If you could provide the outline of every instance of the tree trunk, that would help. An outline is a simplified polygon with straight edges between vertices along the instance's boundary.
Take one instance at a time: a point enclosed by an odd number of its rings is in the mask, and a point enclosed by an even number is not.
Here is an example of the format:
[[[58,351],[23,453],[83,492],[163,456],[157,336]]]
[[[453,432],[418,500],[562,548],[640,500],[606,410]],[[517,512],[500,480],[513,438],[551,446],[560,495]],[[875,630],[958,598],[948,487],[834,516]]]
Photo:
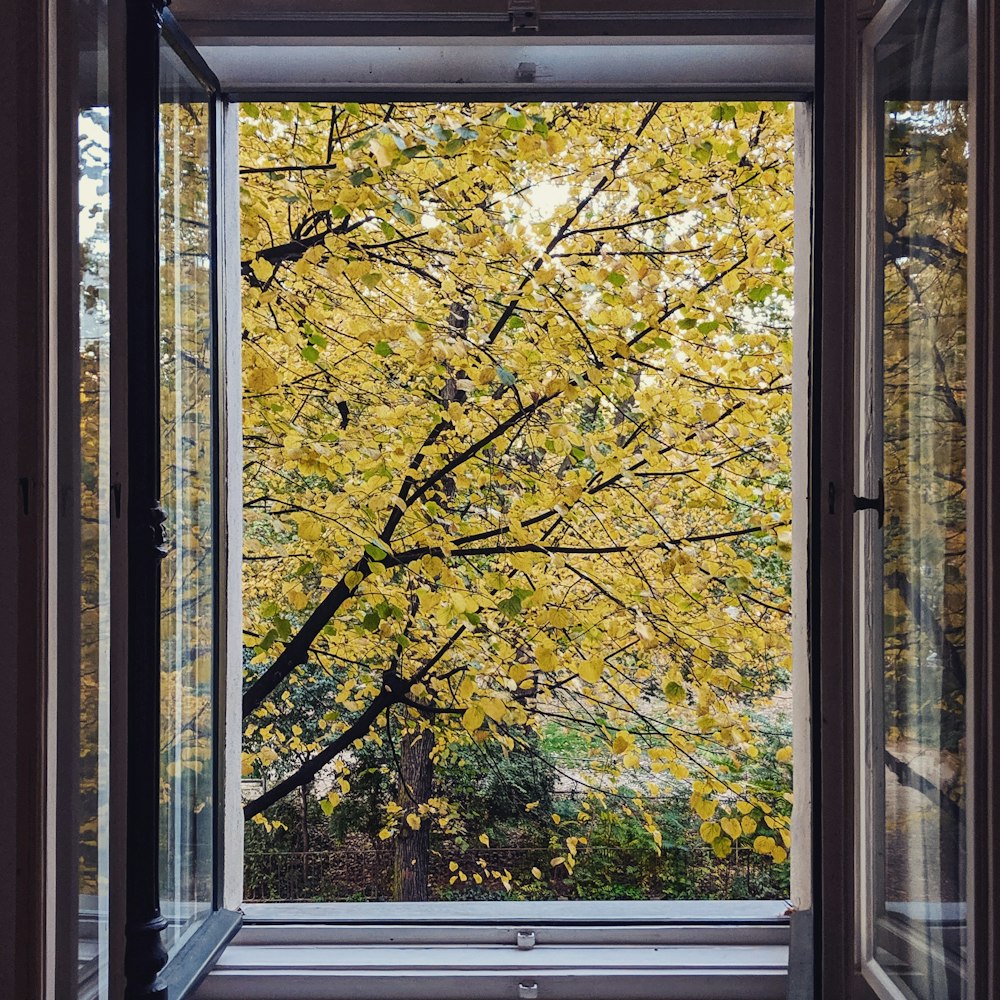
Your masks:
[[[406,817],[427,801],[431,794],[433,770],[430,754],[434,741],[432,733],[428,730],[405,735],[401,742],[398,801],[403,808],[403,817],[400,829],[396,836],[393,872],[393,898],[397,901],[426,901],[428,897],[429,825],[427,818],[423,817],[419,829],[414,830],[406,821]]]

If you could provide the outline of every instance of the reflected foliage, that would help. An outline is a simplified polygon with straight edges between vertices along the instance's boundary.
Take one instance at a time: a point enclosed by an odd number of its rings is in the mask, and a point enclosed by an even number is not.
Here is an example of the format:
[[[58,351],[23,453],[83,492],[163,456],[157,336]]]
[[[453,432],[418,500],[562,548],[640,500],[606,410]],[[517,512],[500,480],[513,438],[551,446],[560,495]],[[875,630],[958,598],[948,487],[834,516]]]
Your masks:
[[[167,551],[161,568],[161,902],[170,924],[166,937],[174,947],[184,930],[211,907],[213,892],[213,713],[215,630],[214,399],[215,364],[211,282],[210,145],[209,109],[204,96],[170,50],[164,48],[160,170],[160,297],[161,503],[166,516]]]

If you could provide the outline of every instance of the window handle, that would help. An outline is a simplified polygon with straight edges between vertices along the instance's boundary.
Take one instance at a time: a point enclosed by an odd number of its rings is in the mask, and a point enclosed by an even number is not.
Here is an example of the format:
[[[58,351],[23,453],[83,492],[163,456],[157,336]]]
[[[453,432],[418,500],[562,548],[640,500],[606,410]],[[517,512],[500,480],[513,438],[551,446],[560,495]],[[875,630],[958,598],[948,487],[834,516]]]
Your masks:
[[[878,527],[881,529],[884,525],[885,502],[884,491],[884,482],[882,478],[878,479],[878,491],[875,498],[853,496],[853,507],[855,511],[861,511],[870,509],[876,511],[878,515]]]
[[[154,552],[162,560],[168,553],[166,533],[164,526],[167,516],[158,499],[149,510],[149,521]]]

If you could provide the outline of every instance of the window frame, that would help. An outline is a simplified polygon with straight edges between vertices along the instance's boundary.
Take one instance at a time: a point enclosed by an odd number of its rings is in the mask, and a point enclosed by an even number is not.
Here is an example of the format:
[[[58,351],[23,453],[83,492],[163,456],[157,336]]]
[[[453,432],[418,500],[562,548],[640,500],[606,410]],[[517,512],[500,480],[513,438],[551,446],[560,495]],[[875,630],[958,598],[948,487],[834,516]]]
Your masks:
[[[50,398],[50,331],[57,318],[52,300],[73,285],[72,268],[49,275],[43,268],[69,251],[56,247],[51,228],[66,196],[52,185],[56,159],[41,121],[53,128],[62,97],[54,91],[57,26],[65,27],[64,4],[20,5],[2,42],[4,78],[11,82],[17,157],[3,162],[3,193],[19,234],[2,247],[9,273],[22,277],[11,284],[18,332],[8,380],[14,391],[3,394],[4,425],[19,430],[17,447],[3,453],[4,482],[23,507],[6,504],[0,512],[5,537],[19,537],[17,562],[4,577],[3,621],[17,649],[17,696],[4,703],[5,731],[14,734],[17,760],[3,842],[18,859],[16,875],[2,892],[7,923],[1,939],[14,960],[0,975],[18,995],[40,995],[49,986],[56,945],[52,916],[60,905],[51,840],[56,806],[51,780],[55,720],[46,707],[58,688],[48,643],[58,623],[50,589],[56,538],[53,528],[55,407]],[[816,987],[831,997],[859,997],[849,944],[853,893],[851,859],[840,845],[854,834],[852,762],[840,760],[835,748],[849,744],[854,700],[851,675],[837,668],[851,653],[843,573],[852,534],[842,499],[852,480],[851,462],[841,445],[853,422],[842,413],[853,341],[855,184],[852,168],[856,146],[857,28],[869,5],[820,0],[817,159],[817,265],[830,264],[814,288],[810,362],[824,371],[810,419],[810,456],[817,465],[810,479],[810,617],[814,675],[812,744],[818,755],[814,795],[817,945]],[[974,280],[975,363],[970,373],[975,419],[971,450],[970,564],[973,572],[971,729],[972,839],[979,876],[970,899],[972,966],[976,996],[1000,995],[1000,916],[990,904],[1000,895],[1000,867],[995,862],[1000,816],[990,807],[1000,793],[1000,679],[983,666],[996,663],[1000,614],[1000,466],[992,446],[1000,435],[1000,301],[990,290],[1000,287],[1000,12],[992,2],[970,0],[973,22],[973,118],[977,132],[971,267]],[[121,848],[125,823],[124,796],[116,784],[110,837]],[[123,922],[120,884],[113,890],[112,913],[119,932]],[[119,255],[123,254],[122,205],[114,213]],[[124,100],[120,68],[115,69],[112,96]],[[117,681],[127,659],[119,647]],[[118,587],[126,581],[118,558],[116,563]],[[120,280],[113,296],[121,302],[125,292]],[[119,119],[114,139],[125,139]],[[123,750],[117,726],[115,750]],[[120,17],[125,4],[111,4]]]
[[[244,904],[244,926],[216,970],[199,989],[196,997],[299,997],[319,973],[324,949],[333,950],[347,943],[342,933],[345,922],[354,929],[349,941],[370,949],[407,939],[377,904],[314,904],[305,915],[288,917],[288,924],[276,919],[292,912],[281,904]],[[648,98],[685,100],[741,97],[745,99],[788,99],[796,102],[796,256],[797,260],[793,338],[803,347],[793,351],[793,364],[801,381],[792,404],[808,414],[808,357],[804,347],[808,338],[811,271],[812,87],[798,72],[793,80],[780,86],[756,74],[740,81],[677,87],[648,85],[641,88],[627,81],[586,95],[595,99],[639,100]],[[220,74],[231,114],[228,123],[235,149],[239,100],[451,100],[468,95],[470,86],[446,82],[460,73],[447,60],[439,64],[441,81],[421,84],[405,83],[406,46],[396,46],[400,61],[381,66],[385,79],[379,86],[348,80],[335,86],[296,85],[289,91]],[[494,957],[490,950],[477,947],[482,925],[532,927],[546,924],[545,904],[484,904],[490,915],[463,920],[463,905],[438,902],[421,906],[418,923],[433,939],[425,943],[445,966],[456,945],[464,946],[463,962],[485,973]],[[734,919],[731,902],[709,904],[704,919],[693,924],[684,913],[684,904],[664,904],[655,918],[647,916],[646,946],[696,944],[717,956],[733,944],[752,951],[759,931],[756,920]],[[617,902],[614,921],[607,909],[597,921],[587,911],[596,904],[574,901],[575,914],[560,914],[562,931],[583,946],[603,941],[624,949],[637,945],[635,930],[618,930],[616,923],[634,924],[643,904]],[[799,607],[795,658],[799,678],[794,729],[797,787],[810,781],[809,686],[804,677],[808,669],[804,605]],[[807,459],[807,421],[802,418],[793,448],[793,492],[797,511],[795,589],[800,606],[807,592],[805,567]],[[802,851],[803,861],[793,878],[792,901],[774,901],[766,905],[775,911],[766,922],[780,947],[787,948],[790,904],[807,916],[811,903],[809,851]],[[704,966],[691,966],[689,978],[674,977],[672,987],[683,992],[662,995],[691,996],[691,989],[708,989],[706,996],[718,997],[727,990],[740,997],[747,996],[744,976],[755,972],[752,964],[727,978],[712,975],[710,956]],[[578,83],[537,85],[487,82],[474,91],[483,100],[552,99],[578,97]],[[280,956],[290,936],[305,924],[309,926],[308,944],[318,947],[315,966],[298,950],[293,966],[281,965]],[[239,320],[239,260],[230,263],[237,280],[235,292],[231,284],[226,293],[236,298],[226,330],[238,365],[241,328]],[[566,997],[605,996],[608,969],[602,968],[585,985],[578,979]],[[594,57],[610,48],[601,38],[566,44],[564,49]],[[379,980],[352,988],[351,997],[387,997],[387,980]],[[241,484],[242,462],[238,443],[230,442],[228,483]],[[223,856],[242,854],[242,826],[230,832]],[[231,554],[232,593],[236,593],[242,568],[240,553],[235,549]],[[808,838],[811,825],[807,807],[797,813],[796,835]],[[243,517],[238,487],[228,497],[232,519]],[[494,982],[510,996],[510,973],[497,972]],[[238,176],[229,181],[236,190],[222,194],[238,207]],[[442,40],[425,38],[419,41],[420,52],[437,46]],[[732,35],[725,44],[735,52],[746,42]],[[807,926],[795,937],[808,948],[809,934]],[[557,987],[550,970],[544,994]],[[494,46],[509,57],[507,40]],[[722,60],[711,63],[731,71],[733,65]],[[232,413],[239,414],[239,386]],[[449,927],[446,938],[431,929]],[[204,54],[218,66],[211,48]],[[405,972],[399,971],[399,981],[405,989]],[[780,995],[784,996],[786,974],[782,976]],[[444,996],[438,983],[434,996]],[[233,670],[238,688],[240,671]],[[477,44],[477,54],[489,43]],[[239,689],[229,693],[237,701]],[[686,47],[704,45],[703,39]],[[240,607],[230,603],[230,614]]]
[[[240,926],[240,913],[224,907],[222,856],[224,842],[222,796],[225,764],[219,752],[226,677],[224,652],[217,640],[213,654],[213,722],[212,911],[169,958],[159,938],[167,923],[160,912],[159,849],[160,554],[162,513],[160,509],[159,304],[160,259],[159,242],[160,45],[166,43],[205,89],[210,118],[211,222],[210,308],[215,358],[220,356],[218,177],[222,147],[218,139],[221,99],[217,80],[170,15],[157,0],[127,6],[124,80],[127,88],[126,121],[126,259],[112,277],[127,286],[127,324],[120,324],[111,349],[126,354],[125,368],[112,383],[112,391],[127,384],[127,470],[124,507],[128,524],[127,651],[129,674],[127,714],[111,724],[127,732],[128,777],[126,786],[125,941],[126,996],[153,995],[183,1000],[204,976]],[[217,374],[213,380],[213,522],[220,524],[220,400],[224,388]],[[223,563],[215,539],[213,630],[220,635]],[[125,345],[123,329],[133,331]],[[113,605],[121,591],[112,592]]]
[[[850,565],[854,531],[850,499],[857,472],[855,456],[838,445],[841,440],[856,441],[857,405],[846,412],[842,400],[853,398],[854,360],[863,301],[858,267],[862,210],[862,33],[887,2],[819,0],[818,41],[817,253],[820,272],[814,303],[817,324],[812,360],[821,370],[813,414],[812,453],[819,467],[812,504],[810,560],[816,572],[810,592],[816,691],[814,740],[817,754],[816,867],[816,995],[871,1000],[877,995],[862,974],[858,945],[859,859],[856,851],[834,845],[856,845],[860,836],[859,787],[865,760],[837,753],[840,747],[859,745],[860,674],[837,667],[854,661],[855,623],[852,613],[852,589],[837,572]],[[1000,468],[990,445],[1000,428],[1000,356],[995,347],[1000,336],[1000,204],[996,193],[1000,164],[1000,65],[1000,13],[993,4],[970,0],[970,173],[968,414],[968,684],[969,794],[967,915],[969,939],[968,996],[993,996],[999,987],[1000,925],[993,906],[999,886],[996,860],[998,817],[989,813],[1000,783],[1000,753],[996,744],[1000,693],[995,672],[1000,614],[1000,542],[995,524],[1000,502]]]
[[[880,941],[889,943],[893,952],[912,970],[932,968],[952,982],[966,982],[963,955],[968,909],[967,904],[927,903],[947,941],[941,952],[930,947],[925,935],[908,923],[905,911],[919,909],[919,904],[894,904],[881,916],[875,911],[878,889],[885,876],[884,841],[870,838],[868,831],[885,829],[885,767],[880,765],[883,747],[879,720],[883,718],[882,686],[877,677],[883,652],[883,536],[881,522],[870,513],[861,517],[856,526],[856,619],[858,826],[855,846],[857,874],[856,959],[866,983],[878,995],[891,1000],[902,1000],[904,992],[876,956]],[[884,209],[883,111],[878,99],[877,48],[916,0],[886,0],[861,34],[861,56],[858,245],[860,249],[859,304],[856,371],[857,379],[857,494],[874,497],[882,482],[884,412],[882,360],[883,352],[883,284],[882,221]],[[971,864],[965,895],[968,901]]]

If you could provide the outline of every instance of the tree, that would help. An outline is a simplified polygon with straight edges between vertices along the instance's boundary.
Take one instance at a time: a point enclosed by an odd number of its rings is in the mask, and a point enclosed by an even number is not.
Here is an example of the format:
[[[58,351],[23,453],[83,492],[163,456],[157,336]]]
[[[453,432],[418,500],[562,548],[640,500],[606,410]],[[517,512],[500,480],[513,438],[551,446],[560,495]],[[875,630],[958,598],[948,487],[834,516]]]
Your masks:
[[[968,109],[964,100],[888,101],[885,109],[883,306],[879,380],[882,427],[882,460],[886,514],[881,556],[882,609],[880,715],[876,720],[887,768],[884,790],[887,898],[933,898],[964,899],[964,821],[966,657],[966,367],[968,180]],[[937,885],[913,887],[917,868]],[[921,795],[902,795],[904,787]],[[916,850],[926,855],[914,864]]]
[[[508,749],[532,749],[523,734],[548,719],[585,735],[594,761],[590,794],[640,818],[657,844],[661,835],[645,800],[665,782],[686,784],[705,837],[722,857],[741,836],[781,863],[789,846],[785,795],[748,782],[746,766],[762,745],[750,708],[785,684],[789,666],[790,364],[792,113],[787,104],[631,104],[245,105],[242,136],[246,629],[252,653],[243,703],[249,734],[271,727],[266,747],[244,755],[247,774],[295,748],[295,734],[274,722],[280,700],[293,707],[301,681],[322,671],[338,688],[322,719],[323,738],[306,761],[245,807],[251,818],[330,764],[347,781],[359,740],[421,749],[432,759],[457,744],[491,740]],[[447,800],[408,792],[405,784],[388,809],[383,836],[455,822]]]

